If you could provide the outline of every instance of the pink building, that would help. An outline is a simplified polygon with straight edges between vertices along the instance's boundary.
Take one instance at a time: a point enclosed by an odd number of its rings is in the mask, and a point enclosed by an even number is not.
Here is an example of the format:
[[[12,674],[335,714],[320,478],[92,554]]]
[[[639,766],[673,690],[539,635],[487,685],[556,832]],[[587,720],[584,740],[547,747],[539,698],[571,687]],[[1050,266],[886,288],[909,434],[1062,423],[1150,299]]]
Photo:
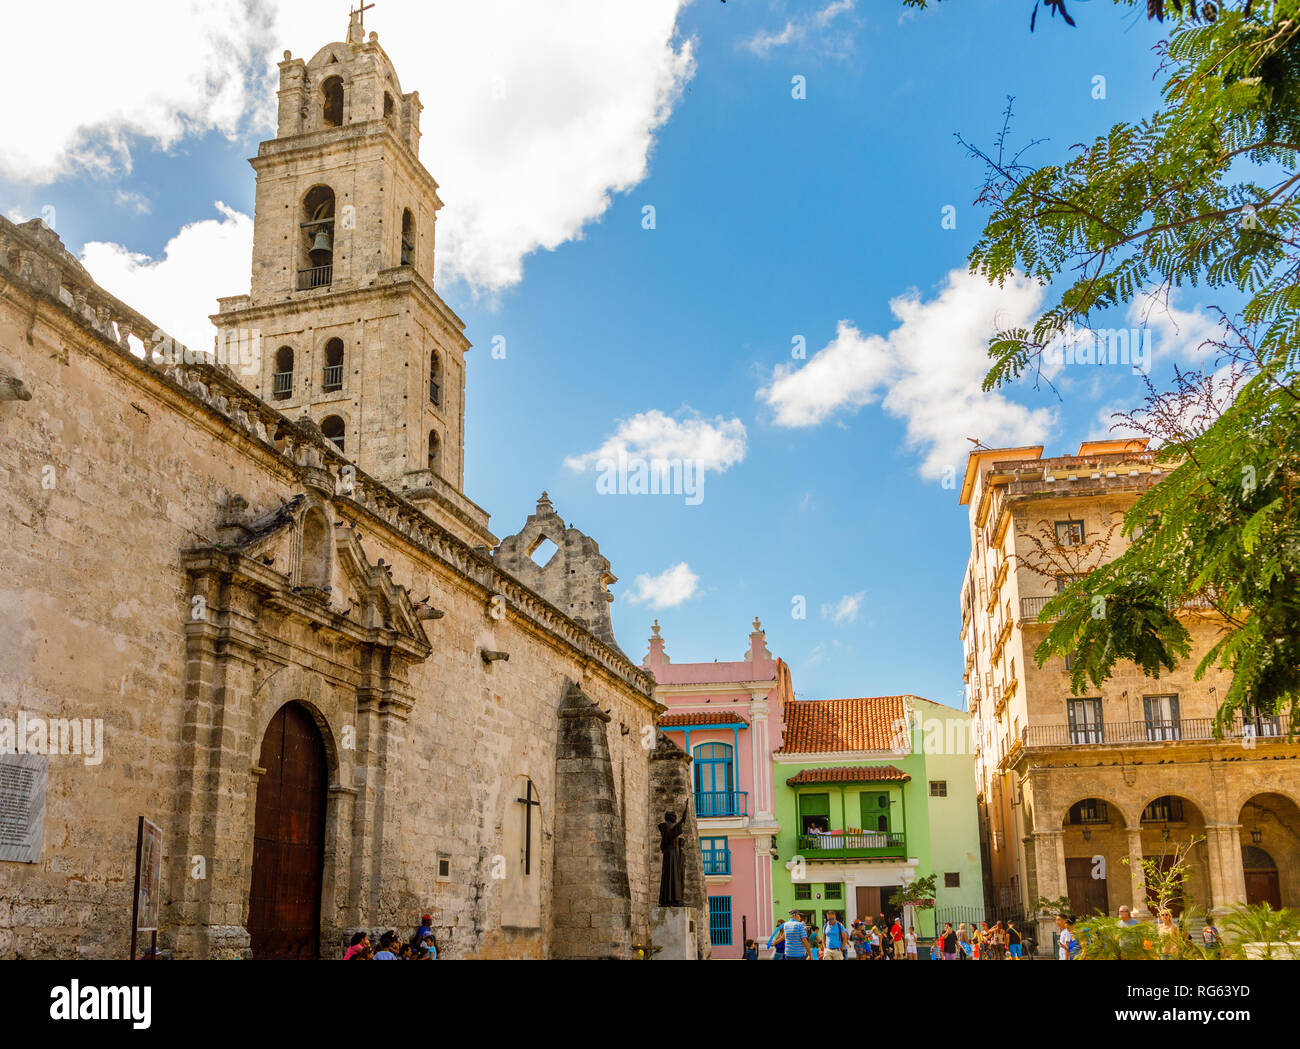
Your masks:
[[[782,745],[783,711],[793,696],[789,667],[768,652],[761,624],[756,617],[743,661],[671,664],[656,619],[644,667],[656,677],[655,698],[670,709],[659,719],[660,728],[691,756],[695,806],[709,898],[709,925],[714,959],[741,958],[745,937],[764,943],[772,931],[772,839],[779,829],[775,814],[772,753]]]

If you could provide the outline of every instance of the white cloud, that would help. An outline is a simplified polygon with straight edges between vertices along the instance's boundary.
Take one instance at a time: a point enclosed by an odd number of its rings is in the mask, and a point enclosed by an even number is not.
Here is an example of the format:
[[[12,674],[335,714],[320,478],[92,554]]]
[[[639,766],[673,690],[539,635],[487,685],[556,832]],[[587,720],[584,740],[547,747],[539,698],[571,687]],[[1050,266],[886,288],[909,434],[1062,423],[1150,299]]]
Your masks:
[[[1223,330],[1220,322],[1197,306],[1187,311],[1174,306],[1172,295],[1168,297],[1149,291],[1138,296],[1130,305],[1127,319],[1133,326],[1150,328],[1152,333],[1152,351],[1156,360],[1170,360],[1181,364],[1206,364],[1220,352],[1217,347],[1209,345],[1207,341],[1223,338]]]
[[[686,602],[699,592],[699,579],[686,562],[682,562],[669,568],[655,576],[644,574],[636,576],[634,589],[626,596],[630,604],[646,604],[655,609],[676,607]]]
[[[368,19],[397,68],[404,90],[419,90],[424,109],[422,159],[440,184],[439,274],[488,291],[518,282],[526,255],[570,241],[608,209],[613,197],[645,179],[654,138],[694,70],[693,42],[676,38],[677,17],[689,0],[571,0],[561,5],[525,0],[482,0],[461,4],[430,4],[423,0],[389,0]],[[17,37],[57,39],[61,67],[86,74],[48,78],[48,48],[11,47],[6,68],[11,83],[42,83],[41,105],[10,107],[0,151],[0,177],[40,184],[83,173],[120,177],[131,172],[133,150],[143,145],[169,147],[212,130],[232,138],[272,134],[278,77],[275,67],[286,47],[302,58],[343,37],[346,26],[344,7],[323,18],[319,2],[284,0],[256,5],[240,0],[171,0],[123,7],[84,0],[52,0],[12,11],[9,26]],[[206,299],[232,293],[212,282]]]
[[[1029,409],[998,392],[983,393],[982,382],[988,367],[987,338],[998,328],[1030,325],[1042,301],[1043,288],[1020,277],[999,288],[964,270],[952,270],[936,297],[925,302],[915,290],[891,300],[891,309],[899,325],[886,335],[863,334],[849,321],[840,321],[835,339],[802,365],[779,365],[770,383],[758,391],[759,399],[773,409],[777,426],[811,428],[837,413],[879,402],[888,413],[906,421],[907,446],[923,455],[922,476],[933,479],[942,476],[947,466],[960,467],[971,447],[968,436],[992,447],[1039,443],[1048,436],[1056,416],[1050,408]]]
[[[841,55],[852,48],[852,40],[849,32],[836,29],[834,24],[840,16],[853,12],[856,0],[833,0],[825,6],[813,12],[802,14],[788,20],[782,29],[773,31],[761,30],[745,41],[744,46],[756,55],[767,57],[774,51],[791,45],[813,43],[822,50]]]
[[[138,215],[150,214],[152,208],[151,202],[143,195],[133,191],[128,191],[120,188],[115,191],[114,201],[117,205]]]
[[[154,260],[113,243],[91,242],[83,248],[83,262],[99,284],[118,298],[143,314],[174,338],[194,350],[211,350],[216,331],[206,317],[216,311],[215,294],[236,295],[249,290],[252,219],[219,202],[214,204],[222,218],[201,220],[185,226],[165,247],[162,259]]]
[[[716,417],[713,421],[688,413],[676,419],[656,409],[620,421],[617,429],[598,449],[565,459],[565,466],[576,472],[586,471],[604,461],[618,462],[621,458],[651,462],[660,460],[695,462],[702,471],[724,472],[744,459],[747,448],[747,431],[741,420]]]
[[[821,618],[830,620],[835,623],[854,623],[857,618],[866,594],[864,590],[855,594],[842,596],[834,605],[828,604],[821,604]]]

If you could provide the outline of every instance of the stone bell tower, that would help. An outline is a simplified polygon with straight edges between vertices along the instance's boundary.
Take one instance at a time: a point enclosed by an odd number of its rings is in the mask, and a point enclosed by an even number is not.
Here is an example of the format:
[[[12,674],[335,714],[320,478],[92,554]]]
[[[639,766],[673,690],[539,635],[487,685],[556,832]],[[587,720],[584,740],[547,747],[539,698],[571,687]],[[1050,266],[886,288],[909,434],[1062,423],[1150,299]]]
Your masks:
[[[486,515],[463,496],[463,443],[466,340],[463,323],[433,289],[436,218],[441,205],[435,181],[419,160],[421,104],[417,92],[404,93],[393,65],[373,32],[366,34],[362,12],[353,12],[345,41],[327,45],[306,62],[286,52],[281,63],[277,136],[262,143],[252,164],[257,176],[251,294],[219,300],[218,343],[236,338],[261,350],[231,367],[253,392],[295,419],[307,413],[358,467],[415,501],[443,505],[478,542],[488,542]]]

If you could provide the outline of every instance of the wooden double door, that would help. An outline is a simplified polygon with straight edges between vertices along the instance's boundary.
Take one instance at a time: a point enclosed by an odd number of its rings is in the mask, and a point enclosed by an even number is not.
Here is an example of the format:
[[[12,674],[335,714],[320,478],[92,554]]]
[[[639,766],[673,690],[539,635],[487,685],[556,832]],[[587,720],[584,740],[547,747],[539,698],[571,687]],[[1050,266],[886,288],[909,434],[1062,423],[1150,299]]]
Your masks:
[[[291,702],[274,715],[263,741],[258,765],[266,770],[259,779],[256,804],[253,862],[247,925],[254,959],[316,959],[320,953],[320,927],[326,800],[328,778],[326,753],[321,735],[307,710]]]

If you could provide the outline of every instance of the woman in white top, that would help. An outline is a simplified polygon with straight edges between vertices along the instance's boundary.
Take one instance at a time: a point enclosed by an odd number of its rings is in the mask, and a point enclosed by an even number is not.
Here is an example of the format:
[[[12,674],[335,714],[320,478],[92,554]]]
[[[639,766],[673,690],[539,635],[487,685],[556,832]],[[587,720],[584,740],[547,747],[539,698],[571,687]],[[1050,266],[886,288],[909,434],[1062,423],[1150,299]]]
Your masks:
[[[909,927],[905,937],[906,949],[906,956],[908,960],[917,960],[917,939],[914,927]]]

